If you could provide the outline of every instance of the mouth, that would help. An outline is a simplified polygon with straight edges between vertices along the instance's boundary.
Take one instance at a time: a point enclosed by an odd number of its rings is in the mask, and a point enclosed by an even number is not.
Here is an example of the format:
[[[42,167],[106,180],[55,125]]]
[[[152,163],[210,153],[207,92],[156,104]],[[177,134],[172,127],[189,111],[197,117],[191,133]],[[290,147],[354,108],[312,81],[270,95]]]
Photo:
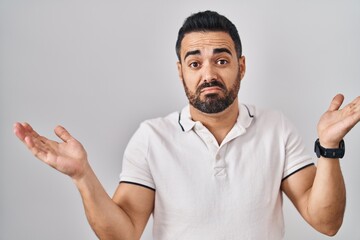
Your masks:
[[[223,90],[221,87],[217,86],[212,86],[210,87],[206,87],[200,90],[202,91],[199,92],[207,94],[212,94],[220,92],[224,91]]]
[[[216,94],[221,93],[225,91],[225,87],[221,82],[217,81],[213,81],[211,82],[206,82],[201,85],[198,90],[199,95],[200,94],[203,93],[207,95],[208,94]]]

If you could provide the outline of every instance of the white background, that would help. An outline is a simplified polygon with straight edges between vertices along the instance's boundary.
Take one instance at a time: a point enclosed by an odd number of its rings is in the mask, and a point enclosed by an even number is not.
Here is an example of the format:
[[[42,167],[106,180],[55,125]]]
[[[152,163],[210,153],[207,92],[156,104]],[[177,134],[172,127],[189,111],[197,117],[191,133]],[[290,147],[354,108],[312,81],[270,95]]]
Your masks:
[[[326,110],[333,96],[339,92],[345,94],[347,103],[360,94],[360,0],[317,0],[311,1],[277,0],[211,1],[207,0],[189,1],[154,1],[37,0],[0,0],[0,236],[1,240],[26,239],[49,240],[96,239],[86,220],[79,194],[70,179],[35,159],[12,134],[12,124],[17,121],[28,121],[42,134],[54,140],[53,128],[58,124],[64,125],[87,149],[90,162],[107,192],[112,195],[118,183],[123,151],[129,139],[141,121],[179,110],[187,103],[176,69],[176,57],[174,48],[178,30],[187,16],[200,10],[212,9],[226,16],[237,26],[243,43],[244,54],[247,58],[247,70],[239,95],[240,101],[283,111],[294,123],[302,133],[310,154],[316,136],[316,125],[320,115]],[[360,239],[360,174],[360,126],[356,126],[345,139],[347,150],[342,167],[347,187],[347,208],[343,226],[335,239]],[[286,226],[286,240],[315,239],[327,239],[306,224],[285,197],[284,202]],[[151,221],[142,239],[151,239]]]

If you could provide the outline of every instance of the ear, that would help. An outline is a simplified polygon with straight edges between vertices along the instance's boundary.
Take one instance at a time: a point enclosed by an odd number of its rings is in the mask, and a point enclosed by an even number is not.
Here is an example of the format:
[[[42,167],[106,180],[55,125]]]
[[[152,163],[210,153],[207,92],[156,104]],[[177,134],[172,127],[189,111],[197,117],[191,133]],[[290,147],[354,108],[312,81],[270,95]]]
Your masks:
[[[177,63],[178,75],[181,82],[183,81],[182,66],[182,64],[178,61]]]
[[[244,76],[246,71],[246,65],[245,56],[241,56],[239,59],[239,66],[240,76],[242,80]]]

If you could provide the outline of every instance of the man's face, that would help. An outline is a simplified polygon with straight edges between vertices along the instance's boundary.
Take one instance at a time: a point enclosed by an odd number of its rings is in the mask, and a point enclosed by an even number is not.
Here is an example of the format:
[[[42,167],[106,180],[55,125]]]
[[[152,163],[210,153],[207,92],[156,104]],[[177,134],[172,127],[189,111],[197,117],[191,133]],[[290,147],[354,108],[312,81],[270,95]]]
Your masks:
[[[181,63],[178,61],[178,68],[180,79],[182,79],[185,91],[191,105],[202,112],[207,113],[220,113],[233,103],[237,96],[240,86],[240,82],[245,72],[245,57],[238,58],[236,52],[234,43],[230,36],[224,32],[193,32],[185,35],[182,41],[180,53]]]

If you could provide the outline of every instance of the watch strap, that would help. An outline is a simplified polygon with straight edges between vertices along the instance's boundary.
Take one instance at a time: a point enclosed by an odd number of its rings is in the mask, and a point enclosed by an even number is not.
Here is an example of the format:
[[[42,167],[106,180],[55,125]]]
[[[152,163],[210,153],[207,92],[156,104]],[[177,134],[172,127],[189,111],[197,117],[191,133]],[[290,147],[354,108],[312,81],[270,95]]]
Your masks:
[[[339,144],[339,148],[325,148],[320,145],[320,142],[318,138],[315,142],[315,148],[314,150],[318,158],[322,157],[320,156],[327,158],[343,158],[343,157],[345,153],[345,145],[344,140],[341,140]]]

